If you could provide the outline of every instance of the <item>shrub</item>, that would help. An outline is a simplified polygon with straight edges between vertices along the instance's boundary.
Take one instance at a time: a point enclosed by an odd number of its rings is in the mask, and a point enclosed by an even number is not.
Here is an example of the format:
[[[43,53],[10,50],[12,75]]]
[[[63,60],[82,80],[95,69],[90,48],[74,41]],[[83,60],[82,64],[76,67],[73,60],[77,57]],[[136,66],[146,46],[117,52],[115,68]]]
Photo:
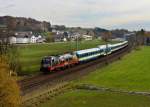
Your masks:
[[[5,62],[7,62],[4,58],[0,58],[0,107],[19,107],[21,99],[20,101],[21,96],[20,98],[19,88],[16,82],[9,74],[10,70],[8,64]]]

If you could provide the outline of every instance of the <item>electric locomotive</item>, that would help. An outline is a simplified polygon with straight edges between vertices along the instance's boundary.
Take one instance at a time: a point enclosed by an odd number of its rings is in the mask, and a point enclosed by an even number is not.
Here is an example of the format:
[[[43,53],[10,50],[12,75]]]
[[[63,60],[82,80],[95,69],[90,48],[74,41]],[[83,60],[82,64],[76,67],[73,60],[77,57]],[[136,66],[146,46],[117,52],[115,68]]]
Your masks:
[[[57,56],[47,56],[43,58],[41,62],[41,66],[40,70],[45,72],[48,71],[52,71],[60,69],[63,69],[76,64],[78,63],[78,58],[76,56],[69,53],[66,54]]]

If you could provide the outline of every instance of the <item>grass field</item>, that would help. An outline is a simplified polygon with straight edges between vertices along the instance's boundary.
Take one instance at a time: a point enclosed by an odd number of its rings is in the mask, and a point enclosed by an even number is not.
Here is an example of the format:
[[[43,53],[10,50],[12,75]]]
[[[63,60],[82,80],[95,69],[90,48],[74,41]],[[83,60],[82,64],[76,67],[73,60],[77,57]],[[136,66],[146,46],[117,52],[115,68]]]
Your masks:
[[[40,107],[148,107],[149,104],[150,106],[150,97],[148,97],[136,95],[121,94],[115,93],[106,92],[90,91],[76,91],[72,92],[69,92],[63,95],[64,96],[59,96],[54,99],[39,106]]]
[[[24,45],[20,45],[19,47],[20,59],[22,70],[21,69],[20,73],[25,74],[31,74],[39,72],[40,66],[40,62],[42,58],[43,57],[49,55],[56,55],[64,53],[69,51],[73,51],[76,50],[76,44],[77,43],[73,42],[68,43],[70,42],[66,43],[58,43],[42,44],[38,44]],[[101,44],[104,44],[104,42],[98,40],[94,40],[92,41],[87,41],[79,42],[79,49],[83,49],[92,48],[97,46]]]
[[[106,67],[99,69],[92,73],[87,76],[83,77],[83,78],[74,82],[75,84],[79,84],[84,83],[109,88],[121,89],[125,90],[142,91],[150,91],[150,47],[142,47],[141,50],[135,51],[132,52],[124,57],[120,60],[111,64]],[[106,92],[94,91],[85,91],[87,90],[81,91],[76,91],[78,90],[75,91],[66,93],[63,95],[56,97],[56,98],[41,105],[38,107],[149,107],[150,103],[150,97],[148,96],[135,95],[127,94],[115,93],[104,91]]]
[[[93,84],[99,86],[111,88],[115,88],[119,89],[137,91],[146,91],[150,92],[150,47],[142,47],[141,50],[137,51],[134,51],[131,53],[122,58],[122,60],[115,62],[106,67],[105,67],[94,72],[89,75],[78,81],[76,82],[78,83],[82,83]]]

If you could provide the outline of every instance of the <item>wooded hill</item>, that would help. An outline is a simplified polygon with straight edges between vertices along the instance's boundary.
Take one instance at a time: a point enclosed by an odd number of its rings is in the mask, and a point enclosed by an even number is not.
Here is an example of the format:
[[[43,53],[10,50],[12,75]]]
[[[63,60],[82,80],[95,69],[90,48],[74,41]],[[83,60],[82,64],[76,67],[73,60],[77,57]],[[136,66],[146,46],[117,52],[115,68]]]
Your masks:
[[[19,31],[32,31],[37,32],[44,31],[48,32],[46,31],[51,31],[51,26],[50,22],[42,21],[38,21],[34,19],[30,18],[18,17],[7,16],[3,16],[1,17],[0,18],[0,24],[2,25],[6,25],[10,30]]]

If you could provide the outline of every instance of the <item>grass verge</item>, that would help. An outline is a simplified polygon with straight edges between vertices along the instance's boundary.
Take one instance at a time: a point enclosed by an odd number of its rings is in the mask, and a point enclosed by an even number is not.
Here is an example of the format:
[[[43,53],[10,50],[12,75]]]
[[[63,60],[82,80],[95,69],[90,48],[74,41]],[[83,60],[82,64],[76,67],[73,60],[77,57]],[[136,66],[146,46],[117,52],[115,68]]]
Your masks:
[[[116,93],[105,92],[93,91],[72,91],[74,92],[69,92],[63,95],[64,96],[59,96],[52,100],[39,106],[40,107],[147,107],[150,103],[149,101],[150,97],[141,96],[137,95],[132,95]]]

